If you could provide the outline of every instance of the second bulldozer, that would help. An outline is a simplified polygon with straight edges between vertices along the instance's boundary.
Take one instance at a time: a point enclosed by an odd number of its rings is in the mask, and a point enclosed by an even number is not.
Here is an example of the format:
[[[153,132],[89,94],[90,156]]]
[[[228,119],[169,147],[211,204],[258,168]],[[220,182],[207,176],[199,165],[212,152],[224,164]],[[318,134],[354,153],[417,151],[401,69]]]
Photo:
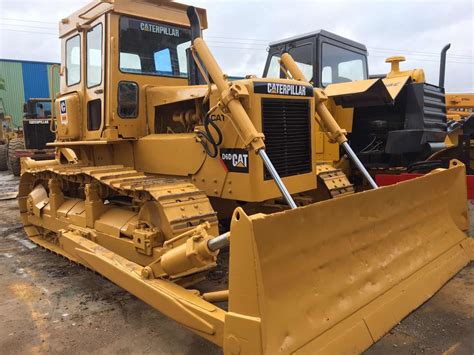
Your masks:
[[[472,259],[472,246],[464,231],[468,228],[464,165],[454,160],[449,169],[440,169],[424,177],[393,186],[357,193],[349,189],[340,198],[319,201],[316,152],[324,154],[326,138],[320,124],[330,128],[331,138],[344,146],[343,132],[321,105],[327,103],[323,90],[315,90],[303,80],[249,78],[229,83],[203,39],[201,31],[207,27],[206,11],[173,2],[154,0],[97,0],[61,21],[60,32],[62,46],[61,91],[56,100],[56,159],[42,162],[23,158],[19,197],[21,216],[28,237],[36,244],[92,269],[206,339],[224,348],[225,354],[327,353],[351,353],[365,350],[435,292]],[[229,273],[217,286],[207,275],[216,267]],[[337,183],[338,177],[326,176]]]
[[[9,169],[11,165],[10,155],[11,147],[18,146],[19,142],[21,145],[23,133],[21,130],[16,129],[13,123],[13,118],[5,113],[5,109],[3,103],[3,101],[0,97],[0,171],[10,170]]]
[[[474,135],[474,93],[459,93],[457,94],[447,94],[446,98],[448,118],[448,135],[446,139],[446,149],[432,156],[431,159],[449,159],[456,158],[464,163],[468,174],[474,175],[474,143],[473,139]]]
[[[317,88],[323,88],[329,99],[328,107],[338,123],[344,130],[354,150],[373,176],[383,173],[392,174],[415,170],[428,172],[437,168],[449,166],[449,158],[442,161],[424,161],[450,146],[449,142],[445,142],[448,132],[448,116],[444,83],[447,52],[451,45],[446,45],[441,52],[439,84],[427,83],[423,69],[402,70],[401,63],[405,61],[405,56],[388,57],[385,61],[391,65],[390,73],[369,76],[368,59],[369,54],[365,45],[326,31],[321,30],[271,43],[264,71],[264,77],[286,78],[287,74],[281,67],[280,62],[284,53],[290,54],[311,84]],[[356,186],[360,186],[361,181],[353,173],[344,158],[337,156],[336,166],[343,167],[345,172]],[[332,157],[322,156],[325,160]]]

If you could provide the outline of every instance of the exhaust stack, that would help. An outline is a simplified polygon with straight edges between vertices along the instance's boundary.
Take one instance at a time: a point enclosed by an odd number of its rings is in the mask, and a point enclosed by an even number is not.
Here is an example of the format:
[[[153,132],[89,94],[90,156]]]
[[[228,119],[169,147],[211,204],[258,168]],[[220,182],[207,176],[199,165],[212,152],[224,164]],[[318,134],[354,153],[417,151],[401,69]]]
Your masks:
[[[450,49],[451,45],[449,42],[447,45],[445,45],[441,52],[440,64],[439,81],[439,86],[440,88],[444,88],[445,83],[446,65],[446,61],[447,51]]]

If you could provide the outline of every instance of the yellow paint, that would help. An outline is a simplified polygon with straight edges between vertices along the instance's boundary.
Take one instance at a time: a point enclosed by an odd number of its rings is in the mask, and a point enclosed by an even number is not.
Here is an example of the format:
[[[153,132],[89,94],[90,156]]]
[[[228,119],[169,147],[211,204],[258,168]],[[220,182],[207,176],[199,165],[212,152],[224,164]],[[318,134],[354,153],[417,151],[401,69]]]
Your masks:
[[[389,77],[382,79],[383,82],[393,100],[395,100],[398,95],[405,86],[410,79],[410,76],[405,75],[403,76]]]
[[[405,57],[401,56],[393,56],[395,57],[390,57],[386,59],[386,63],[391,63],[391,71],[386,75],[387,79],[390,79],[399,77],[403,77],[407,76],[411,78],[414,82],[419,83],[425,83],[425,75],[423,69],[415,69],[404,71],[400,71],[400,67],[399,63],[405,61]]]
[[[102,83],[93,89],[86,86],[86,69],[82,71],[81,83],[68,88],[64,74],[61,79],[61,99],[73,107],[65,122],[59,124],[57,160],[38,163],[26,158],[19,188],[20,213],[27,235],[32,241],[92,269],[201,336],[224,348],[225,354],[326,353],[360,353],[435,292],[473,257],[466,251],[467,208],[464,166],[454,160],[450,169],[437,171],[421,178],[385,188],[354,194],[353,187],[339,169],[331,176],[332,165],[320,163],[339,159],[338,143],[345,143],[353,110],[331,110],[340,95],[377,95],[388,102],[410,78],[417,80],[415,74],[394,74],[388,79],[330,85],[325,92],[311,89],[297,70],[291,79],[247,79],[229,82],[202,37],[195,38],[190,51],[213,82],[190,88],[187,79],[124,73],[119,71],[119,16],[127,15],[189,28],[186,5],[161,0],[95,1],[62,21],[60,30],[64,68],[66,40],[77,34],[85,49],[87,32],[96,25],[103,25],[104,66]],[[263,100],[278,99],[287,115],[307,115],[308,123],[302,122],[312,156],[305,171],[291,172],[281,180],[302,206],[289,211],[274,180],[265,178],[263,163],[258,154],[263,149],[279,153],[279,143],[264,137]],[[191,287],[209,269],[215,267],[217,253],[208,243],[219,235],[219,222],[226,222],[231,219],[230,233],[223,238],[230,243],[228,309],[222,309],[205,300],[205,296]],[[118,82],[133,81],[139,87],[138,116],[130,120],[118,116]],[[237,162],[248,161],[248,171],[231,171],[222,163],[221,148],[238,150]],[[87,126],[89,103],[100,99],[103,119],[96,131]],[[316,202],[318,173],[327,190],[342,197]],[[223,136],[215,156],[204,151],[217,137],[217,128]],[[216,124],[204,135],[206,116]],[[204,29],[207,25],[205,10],[198,10]],[[290,148],[299,148],[302,134],[291,142]],[[210,299],[224,299],[228,293],[210,294]],[[17,288],[18,297],[28,297],[25,289]],[[83,69],[87,59],[84,50],[81,59]]]
[[[259,319],[263,353],[294,353],[313,354],[358,353],[370,346],[403,318],[427,299],[471,259],[462,244],[467,238],[463,231],[467,228],[465,196],[466,190],[463,168],[458,167],[407,182],[312,205],[293,211],[264,215],[246,216],[240,209],[234,213],[231,232],[231,250],[238,253],[230,262],[230,278],[229,311],[243,318]],[[233,335],[238,338],[245,354],[256,350],[239,334],[246,323],[239,328],[227,330],[226,337]],[[327,223],[327,221],[344,221],[344,223]],[[251,266],[251,260],[255,260],[255,267]],[[451,188],[445,188],[448,181]]]
[[[459,121],[465,119],[467,119],[473,115],[474,115],[474,94],[470,93],[459,93],[455,94],[446,94],[446,107],[448,116],[448,120]],[[449,147],[454,147],[458,146],[459,142],[459,135],[463,135],[463,130],[464,129],[460,128],[455,130],[448,134],[445,140],[445,144]]]

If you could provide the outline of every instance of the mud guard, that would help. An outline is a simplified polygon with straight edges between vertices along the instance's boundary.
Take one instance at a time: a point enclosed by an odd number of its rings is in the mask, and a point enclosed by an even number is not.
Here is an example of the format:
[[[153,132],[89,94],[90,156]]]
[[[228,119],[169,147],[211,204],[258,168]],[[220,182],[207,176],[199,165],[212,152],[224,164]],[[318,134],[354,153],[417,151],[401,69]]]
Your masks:
[[[276,214],[247,216],[240,208],[234,213],[231,230],[231,246],[229,288],[229,309],[225,324],[224,347],[226,353],[328,353],[358,353],[369,347],[412,311],[428,299],[474,257],[472,242],[464,232],[468,228],[466,190],[464,167],[459,164],[447,170],[440,171],[403,183],[332,200]]]

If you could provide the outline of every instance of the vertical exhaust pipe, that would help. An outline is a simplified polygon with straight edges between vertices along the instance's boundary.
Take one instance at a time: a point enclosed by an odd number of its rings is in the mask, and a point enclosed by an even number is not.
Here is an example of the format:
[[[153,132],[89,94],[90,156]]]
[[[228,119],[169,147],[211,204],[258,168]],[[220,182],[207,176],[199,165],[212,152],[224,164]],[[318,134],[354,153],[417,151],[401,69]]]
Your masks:
[[[195,8],[191,6],[190,5],[187,9],[187,15],[190,21],[191,31],[191,38],[193,43],[195,39],[203,37],[202,36],[201,24],[199,16]]]
[[[450,48],[451,46],[450,42],[449,44],[445,45],[441,52],[440,64],[439,81],[439,86],[440,88],[444,88],[445,83],[446,65],[446,60],[447,52]]]
[[[186,49],[187,60],[188,78],[189,85],[198,85],[203,84],[202,77],[192,55],[191,48]],[[190,19],[191,31],[191,39],[193,44],[196,38],[202,37],[202,33],[200,21],[199,16],[197,12],[194,8],[188,7],[187,12],[188,18]]]

